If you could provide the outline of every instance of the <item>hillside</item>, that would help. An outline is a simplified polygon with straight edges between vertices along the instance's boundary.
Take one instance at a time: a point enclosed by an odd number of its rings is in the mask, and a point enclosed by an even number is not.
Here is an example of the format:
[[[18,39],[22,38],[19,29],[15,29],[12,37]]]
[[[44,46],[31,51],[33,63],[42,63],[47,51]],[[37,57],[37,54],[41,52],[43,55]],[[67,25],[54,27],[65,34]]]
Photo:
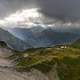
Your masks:
[[[20,71],[27,71],[33,68],[37,69],[41,71],[47,75],[47,73],[49,77],[50,74],[48,73],[53,73],[52,70],[53,66],[57,65],[56,66],[56,68],[55,68],[57,72],[57,76],[58,76],[60,80],[72,80],[70,79],[75,80],[79,80],[80,78],[80,49],[78,48],[74,48],[73,46],[67,45],[60,45],[55,47],[49,48],[51,47],[45,48],[31,49],[26,51],[26,52],[20,54],[20,53],[15,52],[15,53],[16,54],[11,57],[9,58],[14,59],[16,58],[16,69]],[[51,75],[50,78],[52,77]]]
[[[73,43],[70,45],[73,46],[75,48],[79,48],[80,50],[80,39],[77,40]]]
[[[26,75],[24,74],[23,73],[27,71],[28,71],[32,74],[31,70],[32,72],[33,68],[34,70],[38,70],[37,72],[33,71],[33,73],[35,72],[36,77],[37,75],[37,74],[41,76],[40,78],[40,80],[43,80],[44,78],[43,74],[44,75],[48,78],[50,79],[45,79],[46,80],[72,80],[70,79],[75,80],[79,80],[80,78],[80,41],[79,39],[75,41],[71,44],[70,45],[66,44],[60,45],[60,44],[53,47],[39,48],[35,48],[35,49],[30,46],[32,45],[27,44],[26,40],[31,37],[31,40],[33,40],[33,42],[38,42],[37,44],[39,45],[43,42],[39,42],[41,40],[44,42],[46,38],[50,41],[57,40],[57,41],[62,43],[65,42],[69,41],[69,42],[75,38],[75,39],[77,38],[76,34],[68,33],[61,33],[55,32],[50,29],[49,31],[49,29],[44,31],[42,31],[42,34],[38,33],[40,35],[38,35],[34,33],[34,34],[28,31],[26,32],[26,31],[24,28],[23,30],[21,29],[22,32],[26,33],[24,36],[26,39],[25,40],[25,41],[16,36],[9,32],[2,29],[0,29],[0,34],[1,32],[0,37],[1,35],[0,39],[1,43],[6,43],[9,48],[14,49],[13,52],[14,54],[10,56],[9,57],[9,58],[15,65],[16,70],[19,71],[21,71],[18,73],[21,75]],[[38,80],[39,79],[38,77],[34,80]],[[22,51],[26,50],[27,51],[23,52]],[[43,77],[43,79],[41,79],[42,75]],[[21,72],[23,72],[22,74],[19,73]],[[13,75],[16,73],[11,74]],[[27,35],[27,36],[26,38],[25,36]],[[27,48],[28,50],[25,49]],[[35,39],[36,41],[34,41]],[[40,40],[38,41],[36,40]],[[19,52],[20,50],[21,52]],[[27,74],[29,73],[25,73]],[[29,34],[30,33],[32,34]],[[51,43],[52,45],[52,42]],[[4,62],[5,64],[5,61]],[[41,72],[38,72],[39,71]],[[18,77],[19,79],[19,76]],[[26,80],[26,77],[25,78]],[[30,77],[29,78],[30,80]]]
[[[23,51],[29,48],[31,48],[31,45],[26,42],[26,43],[22,40],[16,37],[9,32],[5,30],[4,31],[1,27],[0,30],[0,40],[1,42],[5,42],[9,48],[10,48],[17,51]]]
[[[44,74],[38,70],[34,69],[29,72],[24,72],[22,73],[15,70],[15,66],[12,59],[11,61],[8,57],[12,55],[13,53],[14,55],[14,51],[10,50],[5,44],[0,42],[0,80],[48,80],[48,77],[44,75],[46,74]]]

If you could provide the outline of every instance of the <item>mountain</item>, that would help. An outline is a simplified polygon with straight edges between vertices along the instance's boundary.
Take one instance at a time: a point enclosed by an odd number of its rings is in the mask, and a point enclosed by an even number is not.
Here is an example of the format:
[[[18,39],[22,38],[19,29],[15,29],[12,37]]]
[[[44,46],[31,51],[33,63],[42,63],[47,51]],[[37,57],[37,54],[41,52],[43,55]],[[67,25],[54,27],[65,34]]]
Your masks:
[[[13,35],[7,31],[0,28],[0,39],[1,43],[2,41],[6,43],[9,48],[19,51],[24,51],[26,49],[31,48],[31,45],[28,43],[26,43],[22,40],[21,40]]]
[[[59,32],[58,30],[58,32],[50,28],[45,28],[45,29],[41,27],[37,28],[39,27],[35,27],[33,28],[12,28],[10,29],[9,27],[8,32],[9,32],[13,35],[15,36],[26,43],[30,44],[33,48],[46,47],[53,46],[59,44],[63,44],[70,43],[78,38],[80,36],[78,34],[67,32]]]

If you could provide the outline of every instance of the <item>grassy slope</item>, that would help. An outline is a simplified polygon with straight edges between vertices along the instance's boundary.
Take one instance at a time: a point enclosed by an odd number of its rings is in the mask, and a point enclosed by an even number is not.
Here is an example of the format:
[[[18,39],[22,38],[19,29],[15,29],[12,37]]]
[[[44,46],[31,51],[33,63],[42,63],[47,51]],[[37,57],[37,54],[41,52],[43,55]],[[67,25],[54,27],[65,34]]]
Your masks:
[[[16,65],[17,69],[24,70],[30,69],[32,68],[36,68],[40,70],[45,73],[49,71],[50,71],[50,70],[55,63],[57,63],[58,67],[57,65],[57,70],[59,74],[58,74],[61,80],[72,80],[70,79],[75,80],[80,80],[80,49],[79,45],[80,46],[79,42],[80,41],[76,42],[70,46],[65,47],[67,48],[61,49],[60,46],[58,46],[51,48],[43,48],[35,49],[31,49],[26,52],[22,53],[24,54],[20,53],[17,53],[13,56],[11,57],[14,58],[16,57],[17,59],[16,58],[17,62]],[[77,46],[78,44],[78,47],[74,47],[73,45]]]
[[[72,44],[70,45],[75,48],[79,48],[80,50],[80,39],[79,39]]]

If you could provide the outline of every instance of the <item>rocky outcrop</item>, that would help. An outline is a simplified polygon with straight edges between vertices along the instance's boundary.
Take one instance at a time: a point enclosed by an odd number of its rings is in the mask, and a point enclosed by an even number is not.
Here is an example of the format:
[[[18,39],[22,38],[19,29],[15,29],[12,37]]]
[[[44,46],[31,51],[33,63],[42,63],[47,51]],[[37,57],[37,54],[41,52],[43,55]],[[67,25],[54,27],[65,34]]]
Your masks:
[[[46,76],[42,73],[40,71],[36,70],[35,69],[30,72],[23,72],[23,73],[15,71],[15,70],[8,69],[0,68],[0,79],[3,80],[49,80],[47,76]]]
[[[0,80],[59,80],[57,75],[56,66],[54,66],[52,70],[46,74],[45,74],[38,70],[34,69],[33,69],[29,72],[19,72],[14,69],[14,65],[9,59],[5,58],[9,56],[14,53],[10,50],[6,48],[0,48]]]

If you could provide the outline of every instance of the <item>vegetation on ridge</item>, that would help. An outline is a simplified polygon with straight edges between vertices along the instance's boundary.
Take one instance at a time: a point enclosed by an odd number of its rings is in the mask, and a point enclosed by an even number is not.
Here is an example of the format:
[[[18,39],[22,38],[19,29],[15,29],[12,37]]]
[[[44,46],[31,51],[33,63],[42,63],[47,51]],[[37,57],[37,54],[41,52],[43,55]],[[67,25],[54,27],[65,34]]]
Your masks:
[[[79,41],[77,42],[75,42],[71,45],[59,45],[54,47],[44,48],[33,49],[27,50],[27,51],[23,53],[19,53],[15,52],[15,55],[14,55],[10,58],[15,59],[16,63],[16,68],[19,70],[24,70],[24,71],[32,69],[30,68],[35,68],[45,73],[49,72],[52,68],[54,65],[55,64],[57,64],[57,68],[56,68],[58,72],[58,74],[61,80],[72,80],[70,79],[75,80],[80,80],[80,48],[79,46],[77,47],[72,46],[75,45],[75,46],[80,45]]]

